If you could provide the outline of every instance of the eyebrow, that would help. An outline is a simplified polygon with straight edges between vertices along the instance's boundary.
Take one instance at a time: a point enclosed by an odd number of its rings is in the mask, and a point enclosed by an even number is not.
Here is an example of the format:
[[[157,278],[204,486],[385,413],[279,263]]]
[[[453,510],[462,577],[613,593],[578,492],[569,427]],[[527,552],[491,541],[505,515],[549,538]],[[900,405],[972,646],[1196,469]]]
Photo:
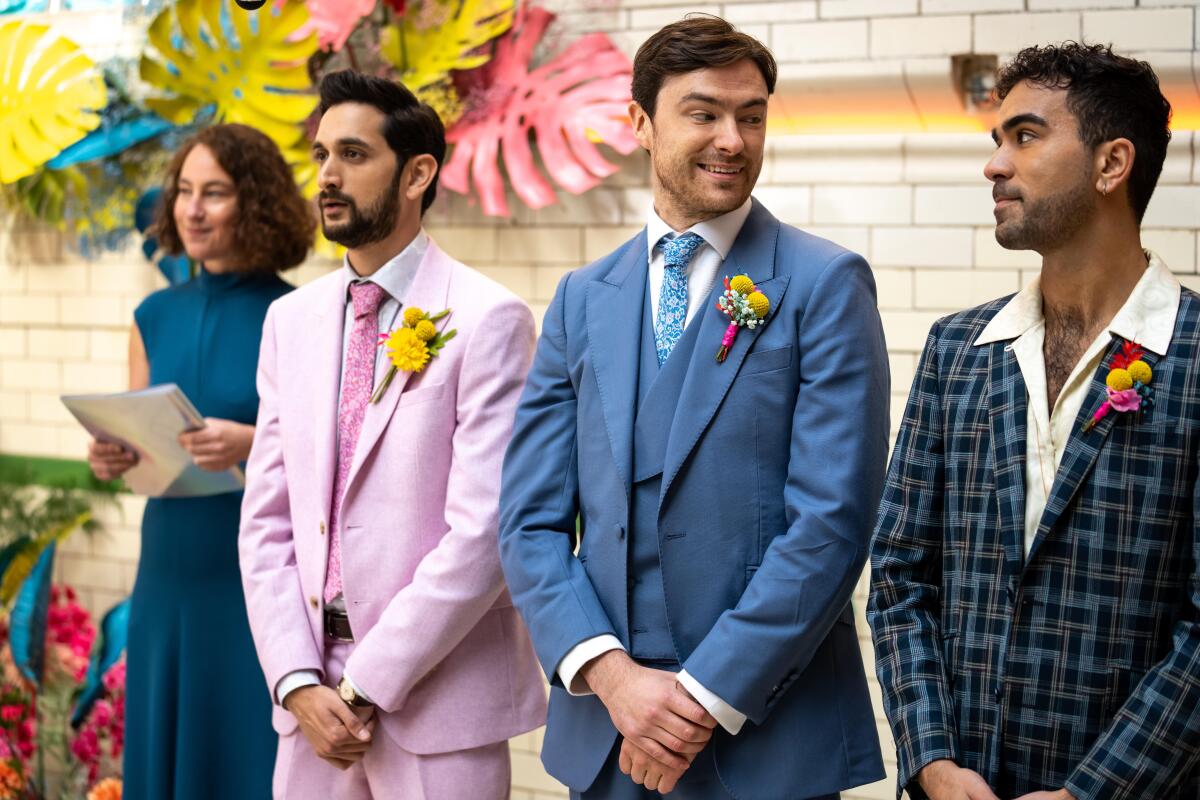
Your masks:
[[[717,98],[698,92],[691,92],[681,97],[680,104],[695,101],[701,102],[712,105],[723,105]],[[767,101],[765,98],[757,97],[746,101],[738,106],[738,110],[744,110],[750,108],[767,105]]]
[[[207,187],[216,187],[233,188],[234,184],[228,181],[221,179],[215,179],[217,180],[202,181],[200,186]],[[191,181],[185,178],[181,177],[177,179],[177,184],[180,185],[186,184],[191,187]]]
[[[336,140],[335,144],[342,146],[357,146],[368,150],[372,149],[371,145],[364,140],[356,137],[344,137]],[[325,149],[325,145],[319,141],[313,143],[312,150],[321,149]]]
[[[1004,132],[1008,132],[1017,127],[1024,124],[1031,124],[1043,127],[1049,127],[1047,121],[1039,115],[1031,113],[1023,113],[1005,120],[1001,127]],[[991,134],[993,141],[999,144],[999,137],[996,129],[992,128]]]

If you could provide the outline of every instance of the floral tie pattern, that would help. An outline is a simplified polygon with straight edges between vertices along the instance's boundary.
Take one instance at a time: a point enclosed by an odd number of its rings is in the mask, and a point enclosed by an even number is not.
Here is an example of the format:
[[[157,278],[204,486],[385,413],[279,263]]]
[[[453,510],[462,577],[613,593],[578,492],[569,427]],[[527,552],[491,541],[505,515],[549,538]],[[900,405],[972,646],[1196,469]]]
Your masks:
[[[341,547],[339,528],[339,516],[342,497],[373,385],[378,333],[378,309],[387,293],[379,286],[368,281],[350,284],[354,321],[347,345],[339,405],[337,465],[329,529],[331,537],[324,594],[325,603],[329,603],[342,592]]]
[[[694,253],[704,242],[702,236],[689,232],[675,238],[662,237],[657,246],[663,250],[665,264],[663,280],[655,324],[655,341],[659,366],[663,365],[683,333],[688,306],[687,277],[686,269]]]

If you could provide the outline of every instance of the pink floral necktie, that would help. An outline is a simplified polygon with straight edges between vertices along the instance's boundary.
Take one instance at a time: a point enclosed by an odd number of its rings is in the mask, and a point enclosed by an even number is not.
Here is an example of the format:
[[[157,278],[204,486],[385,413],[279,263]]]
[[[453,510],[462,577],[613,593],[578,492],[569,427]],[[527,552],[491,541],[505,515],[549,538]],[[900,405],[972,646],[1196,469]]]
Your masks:
[[[347,346],[339,403],[337,464],[329,528],[331,537],[324,594],[325,603],[329,602],[342,593],[341,546],[339,515],[343,493],[373,386],[378,330],[378,309],[385,296],[384,290],[376,284],[368,282],[350,284],[354,321]]]

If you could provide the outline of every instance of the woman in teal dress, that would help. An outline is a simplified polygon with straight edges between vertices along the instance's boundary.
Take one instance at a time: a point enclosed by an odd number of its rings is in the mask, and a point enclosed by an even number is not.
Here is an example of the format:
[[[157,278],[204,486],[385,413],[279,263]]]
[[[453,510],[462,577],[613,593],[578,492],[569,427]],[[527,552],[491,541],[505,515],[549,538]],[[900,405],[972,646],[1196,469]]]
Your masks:
[[[143,517],[141,555],[130,608],[127,662],[126,731],[123,796],[128,800],[259,800],[269,798],[277,738],[270,725],[272,701],[250,635],[239,570],[237,545],[241,492],[206,497],[149,499]],[[206,419],[205,427],[180,438],[199,467],[221,471],[244,462],[249,452],[258,406],[255,379],[263,321],[269,304],[292,288],[276,274],[303,261],[314,233],[314,220],[277,148],[264,134],[243,125],[215,125],[184,143],[170,165],[157,233],[165,250],[185,253],[200,266],[198,275],[188,282],[152,293],[135,311],[130,344],[130,384],[133,389],[165,383],[177,383]],[[136,457],[118,445],[91,442],[88,459],[98,478],[111,479],[133,466]]]

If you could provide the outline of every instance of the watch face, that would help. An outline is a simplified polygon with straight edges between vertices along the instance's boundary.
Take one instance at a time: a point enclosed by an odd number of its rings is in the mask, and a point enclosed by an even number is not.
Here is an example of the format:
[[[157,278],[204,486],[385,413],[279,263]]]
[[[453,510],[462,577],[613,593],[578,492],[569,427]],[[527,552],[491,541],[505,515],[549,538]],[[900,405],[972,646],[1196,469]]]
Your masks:
[[[343,681],[339,683],[339,693],[342,700],[347,703],[352,703],[355,699],[355,693],[352,687],[343,680]]]

